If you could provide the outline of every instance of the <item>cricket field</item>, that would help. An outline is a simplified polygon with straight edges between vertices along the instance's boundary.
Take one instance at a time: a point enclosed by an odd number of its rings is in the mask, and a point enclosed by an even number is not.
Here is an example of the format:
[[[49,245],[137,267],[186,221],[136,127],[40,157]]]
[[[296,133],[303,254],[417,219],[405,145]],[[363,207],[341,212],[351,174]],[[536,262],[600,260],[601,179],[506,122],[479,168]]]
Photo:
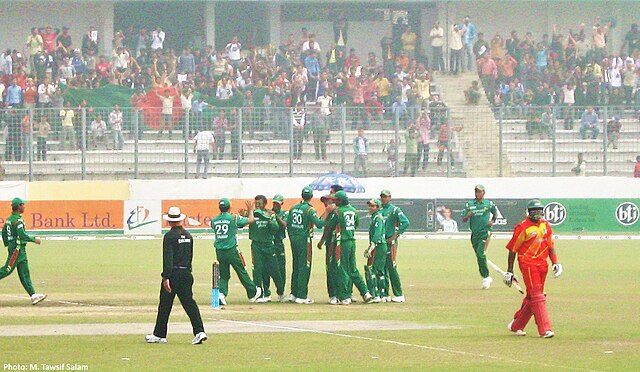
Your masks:
[[[523,298],[515,289],[504,286],[499,275],[492,271],[493,287],[483,291],[474,255],[468,240],[403,239],[399,245],[398,264],[407,302],[334,306],[328,304],[325,283],[324,252],[315,249],[309,297],[317,302],[308,306],[286,303],[250,304],[234,272],[231,277],[228,305],[217,311],[211,308],[211,264],[215,257],[211,240],[197,239],[194,250],[194,296],[199,306],[209,338],[203,345],[191,345],[190,325],[177,299],[169,323],[168,344],[145,344],[144,335],[152,332],[157,309],[162,261],[161,240],[44,240],[42,246],[27,246],[32,279],[38,292],[50,295],[43,303],[32,306],[15,273],[0,282],[0,362],[4,370],[160,370],[183,371],[208,370],[473,370],[636,371],[640,369],[640,260],[639,240],[569,240],[560,238],[556,243],[559,259],[566,269],[559,279],[547,278],[548,310],[556,336],[551,339],[539,339],[533,318],[526,337],[517,337],[505,328]],[[506,268],[505,240],[493,239],[487,256],[501,267]],[[364,264],[365,241],[359,239],[357,259],[361,271]],[[240,246],[250,267],[248,240],[243,239]],[[290,276],[290,259],[286,270]]]

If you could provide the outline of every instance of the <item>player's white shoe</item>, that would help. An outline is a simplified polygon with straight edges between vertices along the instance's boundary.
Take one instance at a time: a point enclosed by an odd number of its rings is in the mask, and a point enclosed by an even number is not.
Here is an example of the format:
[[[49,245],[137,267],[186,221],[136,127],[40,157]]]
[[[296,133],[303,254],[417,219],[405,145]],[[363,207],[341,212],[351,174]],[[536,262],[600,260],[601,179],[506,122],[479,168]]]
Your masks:
[[[145,341],[148,343],[163,343],[161,344],[167,343],[167,339],[158,337],[152,334],[145,336]]]
[[[287,302],[288,300],[287,296],[284,294],[280,295],[278,295],[278,302],[284,303],[282,302]]]
[[[482,289],[489,289],[493,281],[492,277],[488,276],[490,277],[483,278],[482,281]]]
[[[257,301],[261,296],[262,295],[262,291],[261,287],[256,287],[256,293],[250,300],[249,298],[249,302],[253,303]],[[226,303],[225,304],[226,306]]]
[[[225,306],[223,305],[227,305],[226,298],[224,294],[223,293],[219,293],[219,304]]]
[[[349,298],[339,301],[340,305],[350,305],[352,302],[350,298]]]
[[[337,305],[339,304],[339,300],[335,297],[331,297],[329,301],[329,304],[333,305]]]
[[[193,346],[194,345],[198,344],[202,344],[203,341],[207,340],[207,336],[205,332],[200,332],[198,333],[197,333],[192,341]]]
[[[507,326],[508,330],[514,333],[515,333],[516,336],[526,336],[526,332],[523,330],[512,330],[512,324],[513,324],[515,320],[514,318]]]
[[[550,338],[554,337],[555,333],[551,330],[547,330],[549,331],[546,331],[544,335],[540,336],[543,338]]]
[[[378,296],[374,297],[371,301],[371,303],[381,303],[382,301],[380,297]]]
[[[373,297],[368,291],[363,297],[365,303],[371,303],[373,299]]]
[[[402,296],[395,296],[391,298],[391,302],[399,303],[403,303],[405,302],[405,298],[402,294]]]
[[[266,303],[271,302],[271,298],[270,296],[268,297],[261,297],[256,300],[255,303]]]
[[[306,298],[307,299],[296,298],[295,303],[298,304],[313,304],[314,302],[313,300]]]
[[[295,302],[297,298],[292,294],[290,294],[288,300],[288,301],[293,303],[294,302]]]
[[[391,297],[389,296],[384,296],[386,297],[382,297],[382,302],[385,303],[387,302],[391,302]]]
[[[32,305],[35,305],[41,302],[48,297],[47,296],[46,294],[36,294],[38,293],[31,295],[31,299]]]
[[[358,302],[358,299],[354,296],[351,297],[351,302],[354,303]]]

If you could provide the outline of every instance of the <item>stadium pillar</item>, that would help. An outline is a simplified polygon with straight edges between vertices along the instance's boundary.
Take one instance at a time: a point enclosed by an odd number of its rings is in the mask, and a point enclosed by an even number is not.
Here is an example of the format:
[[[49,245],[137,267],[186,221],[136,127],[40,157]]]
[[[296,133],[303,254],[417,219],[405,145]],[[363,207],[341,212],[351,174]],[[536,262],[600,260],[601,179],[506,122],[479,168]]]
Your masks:
[[[293,171],[294,149],[294,131],[293,122],[294,124],[293,108],[292,108],[290,109],[289,110],[289,129],[288,134],[289,144],[289,176],[293,178]]]
[[[603,176],[607,176],[608,172],[607,166],[608,154],[608,132],[607,134],[608,128],[608,117],[609,119],[608,111],[608,107],[606,106],[604,107],[602,136],[603,142]]]
[[[554,112],[552,116],[552,131],[551,135],[552,147],[552,176],[555,177],[557,170],[557,158],[556,145],[557,123],[557,118],[559,111],[557,106],[553,108]]]
[[[139,120],[141,113],[142,115],[141,111],[136,110],[134,111],[133,120],[134,142],[134,179],[137,179],[139,176],[139,133],[140,135],[139,128],[140,125]]]
[[[394,113],[393,122],[394,133],[395,145],[395,152],[396,166],[394,171],[395,175],[393,176],[398,177],[399,161],[399,157],[398,159],[399,154],[400,140],[399,117],[399,110],[395,110],[397,111]]]
[[[346,164],[346,158],[345,160],[346,154],[346,108],[344,103],[341,108],[341,124],[340,129],[341,127],[341,173],[345,174],[346,167],[345,162]]]
[[[499,161],[499,177],[503,177],[503,113],[504,115],[503,107],[499,107]]]
[[[206,45],[211,45],[215,47],[215,38],[216,34],[215,25],[215,2],[205,2],[205,15],[204,19],[205,23],[205,29]]]
[[[29,182],[33,182],[33,125],[34,111],[32,107],[29,111],[29,137],[27,146],[28,154],[27,154],[29,165],[29,173],[28,178]]]
[[[184,114],[185,120],[184,125],[182,129],[183,130],[184,150],[184,175],[185,179],[189,179],[189,129],[190,131],[189,124],[189,115],[190,113],[188,109],[184,110]]]
[[[86,108],[83,107],[81,113],[81,123],[80,127],[81,133],[81,141],[80,145],[81,157],[81,179],[84,180],[86,179],[86,137],[87,121]],[[72,145],[75,146],[75,144]]]
[[[243,112],[241,108],[238,111],[238,129],[237,134],[238,132],[237,145],[237,159],[238,163],[237,170],[237,176],[240,178],[242,175],[242,168],[243,150],[243,146],[242,142],[243,136],[243,119],[242,114]],[[232,139],[232,147],[233,145],[233,137]],[[234,135],[232,131],[232,136]]]
[[[281,42],[280,38],[281,26],[281,3],[270,3],[268,9],[268,18],[270,34],[270,44],[277,48]]]

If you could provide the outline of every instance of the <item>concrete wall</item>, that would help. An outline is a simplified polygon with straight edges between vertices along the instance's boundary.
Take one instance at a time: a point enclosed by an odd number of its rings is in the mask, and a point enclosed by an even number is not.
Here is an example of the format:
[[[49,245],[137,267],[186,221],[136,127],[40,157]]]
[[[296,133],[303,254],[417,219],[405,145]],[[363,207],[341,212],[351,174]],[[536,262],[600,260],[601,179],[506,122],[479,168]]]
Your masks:
[[[80,1],[49,2],[23,1],[17,2],[2,1],[0,7],[0,48],[4,49],[8,48],[26,51],[26,41],[32,27],[43,27],[47,25],[60,28],[64,26],[69,27],[74,45],[81,46],[83,36],[90,26],[94,26],[99,30],[100,46],[101,53],[110,49],[113,37],[113,20],[114,12],[113,1],[90,2]]]

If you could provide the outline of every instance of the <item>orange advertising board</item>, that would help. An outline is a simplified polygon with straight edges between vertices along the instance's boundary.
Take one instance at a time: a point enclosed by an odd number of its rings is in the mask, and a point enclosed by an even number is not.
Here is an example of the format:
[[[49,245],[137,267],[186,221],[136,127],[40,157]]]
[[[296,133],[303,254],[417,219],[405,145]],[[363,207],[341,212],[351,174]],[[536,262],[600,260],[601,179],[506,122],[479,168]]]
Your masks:
[[[66,231],[91,230],[106,230],[123,232],[123,200],[115,200],[84,201],[76,200],[47,200],[45,201],[28,201],[23,216],[27,231],[48,230]],[[11,212],[10,202],[2,203],[5,213],[0,219],[2,225]]]
[[[164,214],[170,207],[175,206],[179,207],[182,213],[186,214],[187,218],[184,223],[184,227],[199,228],[205,229],[210,228],[211,220],[221,213],[218,207],[219,199],[208,199],[206,200],[162,200],[162,210]],[[231,213],[242,214],[247,210],[246,203],[254,201],[251,199],[230,199],[231,203]],[[288,210],[302,200],[298,198],[288,198],[284,200],[283,209]],[[324,204],[318,198],[314,198],[311,203],[320,216],[324,210]],[[168,223],[163,220],[162,228],[169,228]],[[272,203],[269,198],[267,208],[272,209]]]

